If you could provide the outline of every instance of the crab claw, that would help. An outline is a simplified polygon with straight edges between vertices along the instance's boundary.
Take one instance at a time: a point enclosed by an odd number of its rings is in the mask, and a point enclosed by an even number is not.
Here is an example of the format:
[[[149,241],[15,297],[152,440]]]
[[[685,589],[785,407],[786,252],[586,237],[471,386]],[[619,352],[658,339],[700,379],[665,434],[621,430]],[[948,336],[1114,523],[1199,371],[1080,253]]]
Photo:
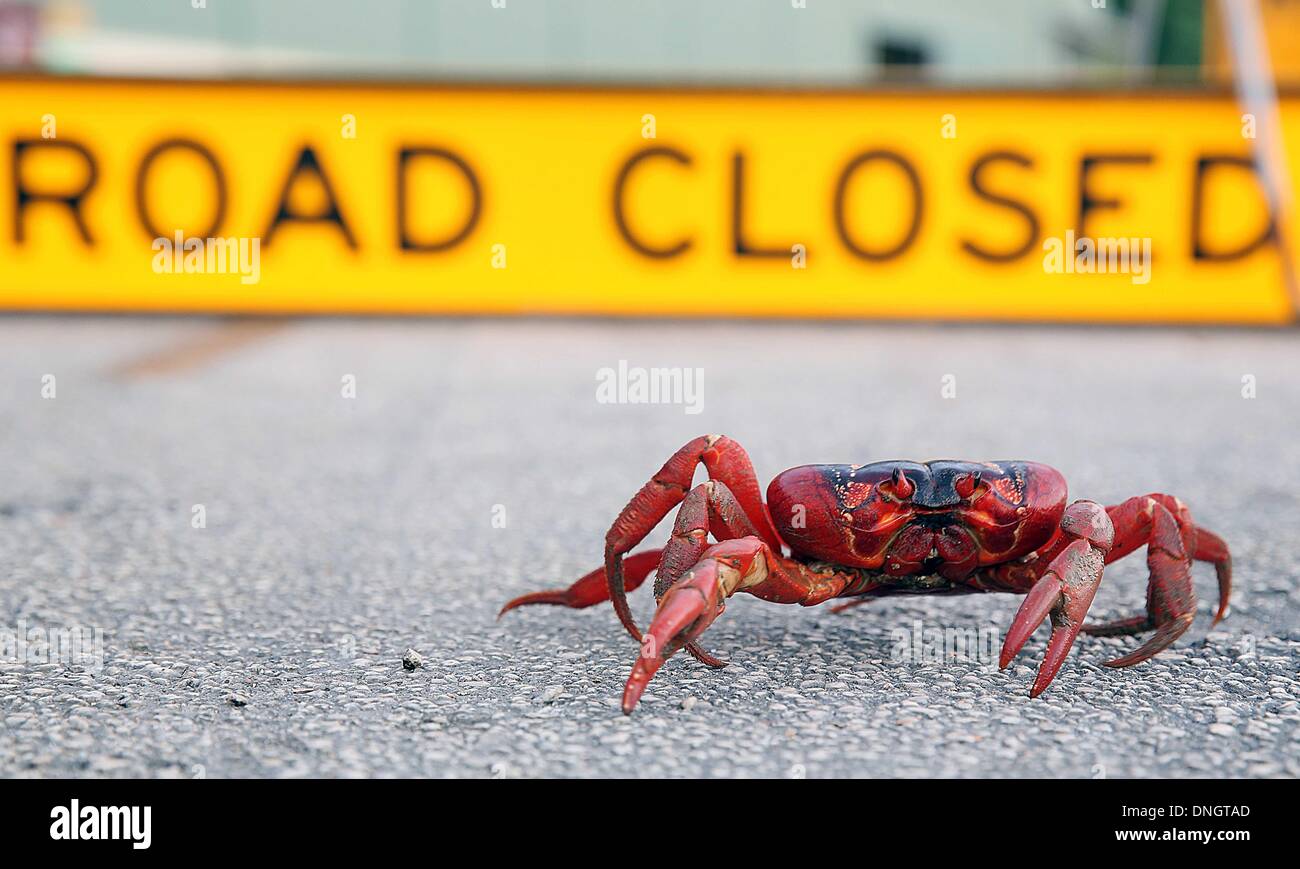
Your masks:
[[[626,684],[622,702],[623,714],[631,713],[654,675],[668,658],[701,635],[725,608],[725,593],[719,578],[721,565],[713,558],[699,563],[665,593],[649,627],[643,636],[641,650]]]
[[[1047,617],[1050,611],[1059,604],[1061,597],[1061,581],[1054,574],[1048,573],[1039,579],[1026,596],[1016,614],[1006,635],[999,659],[999,668],[1004,670],[1023,647],[1027,641]]]
[[[1049,686],[1066,658],[1079,631],[1101,580],[1105,553],[1110,547],[1113,536],[1105,512],[1090,502],[1077,502],[1071,506],[1062,522],[1062,528],[1078,537],[1054,558],[1046,571],[1026,596],[1010,626],[999,659],[1000,668],[1005,669],[1044,620],[1051,616],[1052,630],[1047,649],[1030,692],[1030,697],[1037,697]],[[1095,507],[1100,516],[1090,511]]]
[[[744,583],[758,582],[767,576],[766,545],[755,536],[714,544],[702,554],[700,560],[665,592],[650,625],[643,638],[641,650],[626,684],[622,702],[623,713],[630,714],[636,706],[651,679],[667,659],[684,647],[697,648],[694,643],[724,610],[726,599]]]
[[[1041,623],[1050,615],[1052,630],[1047,649],[1030,692],[1031,698],[1040,695],[1051,683],[1068,654],[1094,596],[1099,583],[1103,564],[1101,556],[1084,541],[1076,541],[1060,554],[1047,574],[1040,578],[1026,598],[1011,625],[1000,656],[1000,669],[1006,667]],[[1063,559],[1070,561],[1058,575],[1058,564]]]

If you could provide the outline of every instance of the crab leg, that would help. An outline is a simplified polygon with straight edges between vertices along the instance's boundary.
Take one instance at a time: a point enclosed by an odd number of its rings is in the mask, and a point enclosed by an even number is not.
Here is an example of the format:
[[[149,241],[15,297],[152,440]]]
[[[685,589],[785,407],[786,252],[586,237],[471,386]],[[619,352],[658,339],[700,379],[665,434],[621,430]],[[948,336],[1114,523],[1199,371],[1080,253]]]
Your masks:
[[[1047,650],[1029,694],[1035,698],[1048,687],[1061,667],[1080,629],[1101,580],[1106,554],[1113,544],[1114,530],[1110,517],[1100,505],[1089,501],[1076,501],[1067,508],[1061,520],[1061,531],[1071,542],[1056,555],[1024,599],[1007,633],[999,660],[1000,669],[1005,669],[1042,622],[1050,616],[1052,628]]]
[[[626,558],[626,589],[634,590],[657,564],[658,568],[654,589],[657,601],[686,569],[697,563],[708,544],[710,530],[719,541],[760,535],[733,494],[724,482],[711,480],[692,489],[681,504],[670,540],[664,549],[638,553]],[[609,587],[603,567],[586,575],[569,588],[537,592],[514,599],[505,605],[497,617],[516,607],[533,604],[556,604],[582,608],[609,599]],[[726,662],[710,654],[693,641],[685,646],[691,654],[706,665],[717,668],[725,666]]]
[[[746,453],[735,441],[720,435],[708,435],[694,439],[677,451],[651,479],[636,493],[620,513],[606,535],[605,570],[610,598],[623,626],[639,642],[642,637],[628,606],[622,563],[623,555],[637,545],[687,495],[697,464],[703,464],[712,480],[725,483],[762,540],[775,550],[780,551],[780,539],[770,521],[752,465]]]
[[[683,648],[689,648],[725,609],[725,600],[740,590],[770,601],[814,605],[837,595],[852,581],[848,575],[834,573],[824,574],[778,555],[757,535],[724,541],[705,548],[696,563],[683,573],[662,595],[656,612],[642,642],[642,647],[625,687],[622,705],[625,714],[631,713],[654,675],[668,658]]]
[[[1103,636],[1131,635],[1155,629],[1155,634],[1135,651],[1106,663],[1110,667],[1129,666],[1147,660],[1173,643],[1191,626],[1196,610],[1196,599],[1191,576],[1191,558],[1214,562],[1219,584],[1219,603],[1215,624],[1226,614],[1231,590],[1231,558],[1225,543],[1214,534],[1195,525],[1181,501],[1168,495],[1153,494],[1132,498],[1107,510],[1116,527],[1116,543],[1106,559],[1111,561],[1146,545],[1149,574],[1146,614],[1097,625],[1084,625],[1085,633]]]
[[[506,603],[498,613],[498,619],[507,612],[521,606],[543,604],[564,606],[572,608],[585,608],[609,599],[608,586],[604,567],[600,567],[583,576],[567,588],[548,589],[519,596]],[[635,590],[659,564],[662,550],[656,549],[637,553],[625,558],[625,585],[628,590]]]
[[[642,641],[642,646],[625,686],[622,702],[623,713],[631,714],[650,680],[668,658],[700,636],[725,608],[725,599],[734,593],[746,576],[765,569],[765,563],[757,547],[764,544],[751,537],[759,546],[746,546],[747,541],[732,541],[710,548],[709,553],[665,593]],[[730,544],[730,550],[714,551]]]
[[[759,535],[732,492],[723,482],[711,480],[693,488],[683,501],[675,521],[672,535],[664,550],[654,586],[656,601],[660,601],[685,570],[698,562],[709,545],[708,538],[710,531],[720,541]],[[684,646],[693,657],[710,667],[720,668],[728,663],[707,652],[694,639]]]
[[[1219,591],[1218,607],[1212,624],[1216,624],[1226,616],[1229,608],[1232,583],[1232,564],[1230,552],[1226,543],[1222,538],[1202,527],[1196,526],[1196,543],[1192,555],[1195,560],[1212,562],[1215,567]]]

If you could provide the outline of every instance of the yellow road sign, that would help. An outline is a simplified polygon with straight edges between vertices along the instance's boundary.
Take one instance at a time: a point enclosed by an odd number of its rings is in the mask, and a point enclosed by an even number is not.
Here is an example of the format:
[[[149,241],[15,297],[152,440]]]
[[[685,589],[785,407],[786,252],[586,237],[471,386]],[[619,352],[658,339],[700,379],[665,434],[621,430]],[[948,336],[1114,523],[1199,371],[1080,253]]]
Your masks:
[[[1229,96],[914,92],[898,93],[213,83],[0,78],[0,266],[0,307],[14,309],[637,314],[1281,323],[1291,318],[1274,227],[1250,164],[1252,126]],[[1300,176],[1300,99],[1288,96],[1281,107],[1293,178]]]

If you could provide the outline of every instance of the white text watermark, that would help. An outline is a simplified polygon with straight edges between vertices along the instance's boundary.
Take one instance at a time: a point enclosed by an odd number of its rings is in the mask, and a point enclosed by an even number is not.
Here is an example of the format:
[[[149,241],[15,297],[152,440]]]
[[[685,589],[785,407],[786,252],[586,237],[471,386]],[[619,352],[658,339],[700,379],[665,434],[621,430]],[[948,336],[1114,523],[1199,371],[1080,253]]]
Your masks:
[[[596,401],[602,404],[663,404],[682,405],[686,414],[700,414],[703,409],[704,373],[703,368],[648,368],[629,366],[627,360],[619,360],[616,368],[601,368],[596,373]]]
[[[150,248],[154,251],[152,266],[156,274],[239,274],[241,284],[257,284],[260,279],[260,237],[238,237],[212,238],[186,237],[178,230],[172,239],[160,237],[154,239]]]

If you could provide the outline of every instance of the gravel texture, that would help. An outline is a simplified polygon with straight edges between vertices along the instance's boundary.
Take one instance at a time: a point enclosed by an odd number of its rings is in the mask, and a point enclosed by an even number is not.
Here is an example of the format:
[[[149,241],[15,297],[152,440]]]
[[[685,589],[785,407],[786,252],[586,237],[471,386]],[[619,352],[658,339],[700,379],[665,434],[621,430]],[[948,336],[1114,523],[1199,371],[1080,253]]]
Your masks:
[[[7,776],[1300,776],[1299,342],[1294,332],[903,325],[445,320],[315,320],[291,322],[220,349],[234,325],[220,320],[18,316],[0,320],[0,629],[98,628],[102,662],[15,661],[12,647],[0,654],[0,774]],[[704,643],[734,663],[717,673],[676,657],[661,671],[634,717],[618,713],[620,690],[637,650],[608,609],[531,608],[494,620],[506,598],[572,580],[599,562],[606,527],[627,498],[684,441],[704,432],[725,432],[747,446],[764,481],[791,464],[933,457],[1041,459],[1064,470],[1076,495],[1109,503],[1152,490],[1177,494],[1233,547],[1237,580],[1232,616],[1211,631],[1212,570],[1198,565],[1199,618],[1177,647],[1138,667],[1116,672],[1100,666],[1137,640],[1081,638],[1048,694],[1031,702],[1027,694],[1047,633],[1040,632],[1006,673],[982,660],[900,661],[896,637],[920,630],[982,631],[998,643],[1019,602],[1010,596],[914,597],[873,601],[842,615],[736,597]],[[596,402],[598,368],[629,364],[704,369],[704,410]],[[1136,612],[1144,600],[1145,566],[1139,554],[1110,569],[1093,610],[1102,619]],[[651,610],[644,588],[632,597],[642,622]],[[43,375],[56,375],[56,397],[41,397]],[[1243,376],[1253,375],[1258,397],[1243,399]],[[356,398],[342,397],[345,375],[356,376]],[[945,374],[955,377],[956,398],[942,398]]]

